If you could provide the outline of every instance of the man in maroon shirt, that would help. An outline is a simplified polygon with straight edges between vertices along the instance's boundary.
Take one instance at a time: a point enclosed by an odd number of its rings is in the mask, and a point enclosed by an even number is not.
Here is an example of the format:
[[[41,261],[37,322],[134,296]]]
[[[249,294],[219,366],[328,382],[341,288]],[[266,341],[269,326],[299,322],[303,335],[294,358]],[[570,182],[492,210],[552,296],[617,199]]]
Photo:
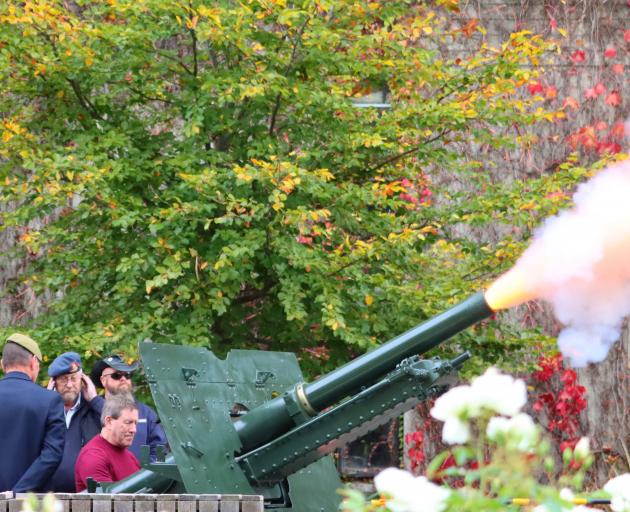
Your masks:
[[[85,490],[87,486],[87,478],[90,477],[98,482],[116,482],[132,474],[140,469],[139,460],[127,448],[132,444],[138,419],[138,409],[133,399],[126,394],[106,399],[101,416],[101,433],[95,437],[82,448],[77,459],[75,469],[75,480],[77,493]]]

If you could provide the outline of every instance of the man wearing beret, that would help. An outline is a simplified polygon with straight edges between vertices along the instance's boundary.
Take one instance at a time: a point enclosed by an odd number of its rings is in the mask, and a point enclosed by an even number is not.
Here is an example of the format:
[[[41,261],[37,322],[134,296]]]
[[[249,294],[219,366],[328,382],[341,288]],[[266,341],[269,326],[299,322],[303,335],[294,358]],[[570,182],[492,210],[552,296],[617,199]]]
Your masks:
[[[105,388],[105,401],[114,396],[125,395],[133,396],[132,373],[138,369],[138,361],[128,364],[118,355],[111,355],[96,363],[91,373],[92,379],[96,385]],[[141,447],[147,444],[150,448],[150,459],[153,463],[157,457],[157,446],[167,446],[166,436],[155,411],[147,405],[135,400],[139,414],[136,433],[132,445],[128,448],[137,458],[141,460]]]
[[[58,394],[43,388],[36,383],[39,372],[42,355],[39,347],[35,341],[24,334],[14,333],[5,342],[0,363],[5,376],[0,382],[0,491],[11,490],[15,492],[43,491],[61,461],[64,449],[65,435],[65,426],[62,399]]]
[[[100,433],[101,428],[100,417],[104,403],[104,399],[97,395],[96,388],[88,376],[84,374],[80,357],[76,352],[66,352],[57,357],[48,368],[49,381],[48,388],[56,391],[62,398],[64,405],[65,427],[65,445],[62,461],[50,481],[49,490],[56,492],[75,492],[75,464],[80,451],[93,437]]]

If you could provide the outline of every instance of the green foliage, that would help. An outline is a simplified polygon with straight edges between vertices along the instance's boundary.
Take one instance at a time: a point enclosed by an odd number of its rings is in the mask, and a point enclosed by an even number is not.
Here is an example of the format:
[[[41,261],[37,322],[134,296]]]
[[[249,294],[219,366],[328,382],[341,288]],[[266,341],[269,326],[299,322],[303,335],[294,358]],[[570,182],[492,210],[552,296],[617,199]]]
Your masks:
[[[514,143],[488,129],[555,119],[519,94],[546,46],[538,36],[518,32],[497,49],[482,44],[475,53],[447,58],[438,51],[441,43],[471,36],[452,22],[450,10],[413,1],[359,2],[344,0],[307,0],[291,4],[281,0],[163,2],[155,0],[81,0],[71,4],[57,0],[10,1],[0,6],[0,68],[3,147],[0,151],[0,203],[6,206],[1,229],[14,228],[20,241],[13,256],[29,260],[28,272],[6,292],[17,293],[26,286],[56,298],[31,328],[50,355],[71,347],[88,357],[112,350],[132,355],[139,340],[207,345],[220,354],[235,346],[299,351],[307,373],[326,371],[347,357],[370,348],[482,287],[514,258],[524,235],[505,238],[498,247],[468,240],[456,226],[515,221],[529,230],[539,217],[523,207],[521,192],[490,187],[489,169],[464,167],[458,141],[499,145]],[[494,361],[531,342],[491,322],[461,336],[458,344]],[[462,173],[471,187],[456,194],[431,183],[436,170]],[[391,110],[353,107],[353,99],[387,86]],[[563,190],[581,175],[568,168],[550,182]],[[536,214],[552,211],[558,200],[536,201]],[[541,179],[540,191],[552,185]]]

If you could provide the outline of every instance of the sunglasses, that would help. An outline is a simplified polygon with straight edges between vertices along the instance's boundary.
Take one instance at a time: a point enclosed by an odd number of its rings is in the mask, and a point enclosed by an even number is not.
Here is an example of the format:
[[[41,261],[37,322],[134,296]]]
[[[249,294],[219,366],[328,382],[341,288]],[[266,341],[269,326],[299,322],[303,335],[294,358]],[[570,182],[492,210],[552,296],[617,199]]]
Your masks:
[[[104,374],[102,375],[106,377],[110,377],[114,380],[120,380],[123,378],[128,379],[126,380],[131,380],[131,374],[126,372],[114,372],[112,373]]]

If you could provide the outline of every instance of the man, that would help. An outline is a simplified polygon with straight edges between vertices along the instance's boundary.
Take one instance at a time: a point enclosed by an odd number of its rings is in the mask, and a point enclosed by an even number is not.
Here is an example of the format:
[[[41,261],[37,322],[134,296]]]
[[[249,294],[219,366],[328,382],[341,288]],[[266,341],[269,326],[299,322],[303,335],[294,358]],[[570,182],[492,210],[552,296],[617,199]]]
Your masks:
[[[96,363],[91,373],[92,380],[96,385],[105,388],[105,401],[112,397],[124,394],[133,395],[132,373],[138,369],[138,361],[129,365],[117,355],[111,355]],[[139,413],[138,428],[132,445],[130,449],[139,460],[141,456],[141,447],[147,444],[150,448],[150,459],[153,463],[157,459],[156,446],[167,446],[167,440],[163,429],[159,424],[159,420],[155,411],[143,403],[136,401]]]
[[[36,383],[39,372],[42,355],[38,344],[25,334],[13,333],[5,342],[0,363],[5,376],[0,382],[0,491],[11,490],[15,492],[42,491],[61,461],[64,449],[65,429],[62,400],[58,394],[43,388]]]
[[[106,399],[101,416],[102,432],[93,438],[82,448],[76,461],[75,474],[76,491],[81,492],[87,488],[87,479],[91,478],[98,482],[116,482],[132,474],[140,469],[140,463],[134,454],[129,450],[134,438],[138,421],[138,409],[133,398],[128,395],[120,395]]]
[[[49,489],[55,492],[75,492],[75,464],[81,448],[96,435],[100,433],[101,427],[101,422],[100,418],[104,403],[104,399],[97,395],[96,388],[88,376],[83,373],[81,360],[79,354],[72,352],[67,352],[57,357],[50,365],[48,371],[50,378],[47,389],[56,390],[63,400],[66,430],[65,435],[65,443],[62,461],[50,481]]]

